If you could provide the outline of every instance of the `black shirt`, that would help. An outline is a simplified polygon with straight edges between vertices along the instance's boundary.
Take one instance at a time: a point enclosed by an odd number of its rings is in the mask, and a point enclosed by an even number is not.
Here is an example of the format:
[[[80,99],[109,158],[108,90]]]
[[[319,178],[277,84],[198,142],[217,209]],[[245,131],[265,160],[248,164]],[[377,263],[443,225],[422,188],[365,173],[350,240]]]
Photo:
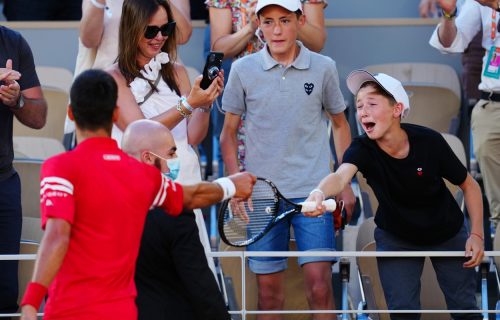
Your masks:
[[[24,38],[16,31],[0,26],[0,67],[5,68],[7,59],[11,59],[12,63],[13,69],[21,73],[21,78],[18,80],[21,90],[25,90],[34,87],[40,86],[38,78],[36,74],[35,67],[31,50]],[[7,179],[15,172],[12,167],[13,155],[13,143],[12,139],[13,123],[13,113],[9,107],[0,102],[0,181]]]
[[[454,236],[462,226],[464,219],[463,213],[445,184],[442,177],[456,185],[463,183],[467,175],[467,171],[440,133],[424,127],[410,124],[401,124],[408,136],[410,148],[408,156],[403,159],[397,159],[392,157],[379,148],[375,141],[370,139],[364,134],[354,139],[344,156],[343,162],[354,164],[363,174],[372,188],[379,202],[379,206],[375,217],[375,221],[378,227],[394,234],[410,242],[423,245],[440,243]]]
[[[179,217],[173,217],[165,214],[162,209],[154,209],[149,212],[146,221],[138,258],[135,278],[138,294],[136,302],[138,307],[139,320],[164,320],[168,319],[197,320],[228,320],[230,317],[214,276],[208,265],[203,247],[200,241],[199,234],[193,211],[183,212]]]

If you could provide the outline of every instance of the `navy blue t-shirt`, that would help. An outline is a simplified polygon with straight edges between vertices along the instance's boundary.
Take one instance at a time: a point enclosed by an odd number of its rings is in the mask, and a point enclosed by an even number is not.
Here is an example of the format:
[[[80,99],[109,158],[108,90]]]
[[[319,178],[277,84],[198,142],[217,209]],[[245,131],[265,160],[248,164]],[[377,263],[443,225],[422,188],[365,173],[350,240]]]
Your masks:
[[[40,86],[36,72],[32,54],[30,47],[20,33],[2,26],[0,26],[0,67],[4,68],[8,59],[12,60],[13,69],[21,73],[21,78],[18,82],[22,91],[33,87]],[[9,107],[0,102],[0,182],[11,176],[14,172],[12,167],[13,155],[13,144],[12,140],[13,122],[13,113]]]
[[[379,206],[375,217],[375,221],[378,227],[412,243],[423,245],[440,243],[454,236],[462,227],[464,219],[463,213],[445,184],[442,177],[456,185],[463,183],[467,175],[467,171],[440,133],[424,127],[410,124],[401,124],[408,136],[410,148],[408,156],[403,159],[397,159],[392,157],[379,148],[375,141],[370,139],[364,134],[354,139],[344,156],[343,162],[354,164],[367,180],[367,182],[372,188],[379,202]]]

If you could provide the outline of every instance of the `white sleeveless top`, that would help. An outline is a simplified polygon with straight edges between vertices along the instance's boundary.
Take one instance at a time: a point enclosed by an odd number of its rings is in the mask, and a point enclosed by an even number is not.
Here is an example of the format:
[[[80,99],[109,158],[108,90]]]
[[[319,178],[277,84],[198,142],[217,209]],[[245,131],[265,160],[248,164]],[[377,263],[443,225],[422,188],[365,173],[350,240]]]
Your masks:
[[[162,78],[157,85],[158,92],[154,92],[144,103],[144,97],[150,92],[151,88],[148,82],[141,78],[135,78],[130,85],[131,90],[135,98],[137,103],[141,103],[140,108],[145,118],[149,119],[158,115],[172,108],[175,108],[180,98],[175,91],[170,89]],[[201,176],[201,170],[198,157],[196,153],[188,143],[187,130],[187,120],[183,119],[180,123],[171,130],[177,147],[177,154],[181,161],[179,177],[175,181],[184,184],[194,184],[202,181]],[[144,77],[152,81],[156,80],[162,64],[169,62],[168,53],[161,52],[147,64],[141,72]],[[115,125],[113,128],[112,137],[116,140],[120,142],[123,134]]]

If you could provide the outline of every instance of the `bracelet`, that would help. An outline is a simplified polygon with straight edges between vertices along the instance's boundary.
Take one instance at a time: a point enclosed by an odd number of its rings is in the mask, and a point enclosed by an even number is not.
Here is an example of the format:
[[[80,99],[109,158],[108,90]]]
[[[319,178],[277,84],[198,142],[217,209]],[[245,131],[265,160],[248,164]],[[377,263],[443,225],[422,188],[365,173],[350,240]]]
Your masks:
[[[315,192],[319,192],[323,197],[324,200],[326,198],[324,192],[318,188],[313,189],[310,193],[310,195]]]
[[[479,238],[484,242],[484,237],[477,233],[472,232],[471,231],[470,236],[474,235],[478,237]]]
[[[27,305],[31,305],[32,306],[37,310],[38,310],[43,300],[47,293],[48,289],[43,285],[39,283],[35,282],[30,282],[25,292],[23,299],[21,303],[21,306]]]
[[[225,177],[221,178],[219,178],[213,181],[213,182],[219,184],[223,190],[224,193],[222,201],[226,200],[232,197],[233,197],[236,192],[236,188],[233,182],[229,178]]]
[[[450,13],[448,13],[442,9],[442,11],[441,9],[444,18],[448,20],[451,20],[456,17],[457,13],[457,8],[455,8],[455,10]]]
[[[180,102],[189,112],[193,112],[193,108],[189,104],[187,101],[187,98],[184,96],[183,95],[180,99]]]
[[[104,4],[100,3],[96,0],[90,0],[91,2],[96,8],[101,9],[106,9],[107,6]]]
[[[183,109],[179,99],[178,105],[177,103],[176,110],[185,118],[189,118],[191,116],[191,112],[187,111],[187,112]]]

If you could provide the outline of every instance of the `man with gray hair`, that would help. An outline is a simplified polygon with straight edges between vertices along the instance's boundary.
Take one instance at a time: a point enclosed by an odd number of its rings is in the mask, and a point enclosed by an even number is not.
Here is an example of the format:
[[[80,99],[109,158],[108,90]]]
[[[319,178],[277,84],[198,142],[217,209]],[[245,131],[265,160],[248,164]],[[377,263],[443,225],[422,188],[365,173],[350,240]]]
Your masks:
[[[147,216],[136,266],[135,280],[138,293],[136,302],[138,307],[139,320],[154,319],[178,319],[193,320],[197,319],[220,320],[230,319],[226,306],[213,274],[205,257],[205,252],[200,240],[193,210],[185,210],[179,217],[173,217],[166,215],[162,208],[151,209]],[[123,136],[122,145],[123,150],[140,161],[158,168],[161,172],[172,180],[176,179],[181,164],[176,154],[176,147],[174,139],[170,131],[159,122],[144,119],[135,121],[128,126]]]

